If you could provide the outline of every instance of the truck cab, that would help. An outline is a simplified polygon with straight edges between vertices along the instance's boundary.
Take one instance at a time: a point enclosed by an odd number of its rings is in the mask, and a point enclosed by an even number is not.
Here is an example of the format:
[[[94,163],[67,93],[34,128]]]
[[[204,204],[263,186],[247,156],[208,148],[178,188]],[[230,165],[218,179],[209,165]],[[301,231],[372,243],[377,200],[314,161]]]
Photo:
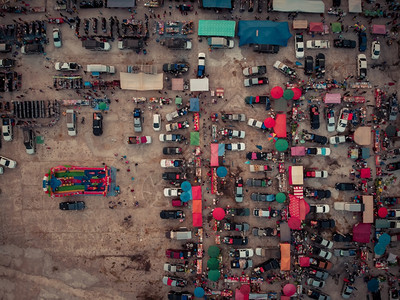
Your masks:
[[[76,136],[77,134],[77,125],[76,114],[74,110],[70,109],[69,109],[67,110],[66,111],[66,117],[68,133],[69,136]]]

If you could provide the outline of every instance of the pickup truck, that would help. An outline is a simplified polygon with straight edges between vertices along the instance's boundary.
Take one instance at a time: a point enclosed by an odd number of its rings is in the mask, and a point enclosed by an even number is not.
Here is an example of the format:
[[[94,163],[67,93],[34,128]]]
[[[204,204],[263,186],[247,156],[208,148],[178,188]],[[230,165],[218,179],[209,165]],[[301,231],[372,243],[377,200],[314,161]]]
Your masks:
[[[282,73],[286,76],[292,78],[290,79],[295,79],[297,76],[297,74],[295,70],[289,67],[283,63],[277,60],[274,64],[273,67],[280,71]]]
[[[182,38],[168,38],[170,39],[166,39],[162,44],[171,49],[178,50],[190,50],[192,47],[192,42],[189,40]]]
[[[262,178],[258,179],[256,178],[246,179],[246,186],[251,187],[266,187],[271,185],[272,183],[272,179],[268,178]]]
[[[129,137],[128,138],[128,144],[149,144],[153,141],[152,140],[150,136],[131,136]]]
[[[360,212],[364,211],[364,204],[360,203],[344,202],[334,202],[334,208],[335,210],[356,212]]]
[[[198,64],[197,77],[199,78],[203,78],[205,75],[205,60],[206,56],[205,53],[199,53],[198,56]]]
[[[264,77],[255,77],[257,78],[252,78],[244,79],[244,86],[247,87],[255,86],[260,85],[264,85],[269,83],[268,78]]]
[[[308,40],[306,44],[307,49],[326,49],[330,48],[330,41],[328,40]]]
[[[259,104],[265,104],[266,108],[266,110],[270,110],[271,106],[270,100],[268,96],[247,96],[245,99],[245,103],[250,105]]]
[[[246,76],[256,76],[266,74],[267,70],[266,66],[264,64],[263,66],[259,66],[249,67],[243,69],[243,75]]]
[[[178,122],[166,124],[166,131],[169,132],[174,131],[180,129],[184,129],[189,127],[189,125],[188,121],[184,121],[182,122]]]
[[[250,165],[250,172],[267,172],[272,171],[272,168],[270,166],[266,165]]]
[[[230,138],[228,139],[235,138],[241,138],[241,139],[245,138],[245,131],[241,131],[230,129],[223,128],[220,132],[221,136],[226,137]]]
[[[248,208],[234,208],[228,207],[225,209],[226,215],[231,216],[249,216],[250,214],[250,209]]]
[[[142,125],[141,114],[141,110],[137,108],[136,108],[133,113],[134,127],[134,131],[137,132],[142,132]]]
[[[234,121],[245,121],[246,119],[245,114],[222,114],[221,119],[222,117],[222,121],[227,121],[225,120]]]
[[[322,144],[322,145],[327,144],[328,140],[328,138],[323,136],[318,135],[306,132],[307,131],[303,131],[304,135],[303,134],[303,138],[305,141],[309,141],[317,143]]]
[[[268,209],[261,209],[255,208],[253,211],[253,215],[259,217],[266,217],[270,218],[272,217],[276,217],[280,215],[280,211],[272,209],[270,206]]]
[[[111,47],[110,43],[106,42],[102,42],[95,40],[94,40],[87,39],[82,41],[82,46],[87,49],[89,50],[98,51],[108,51],[112,48]]]

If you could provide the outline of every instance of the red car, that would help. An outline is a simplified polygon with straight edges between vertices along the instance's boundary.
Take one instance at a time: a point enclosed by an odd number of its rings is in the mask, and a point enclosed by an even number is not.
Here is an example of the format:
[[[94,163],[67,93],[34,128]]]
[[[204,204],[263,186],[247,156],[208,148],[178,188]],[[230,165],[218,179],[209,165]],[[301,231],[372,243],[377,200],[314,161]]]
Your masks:
[[[191,252],[187,250],[179,250],[167,249],[166,252],[166,256],[167,258],[180,259],[186,259],[191,257]]]

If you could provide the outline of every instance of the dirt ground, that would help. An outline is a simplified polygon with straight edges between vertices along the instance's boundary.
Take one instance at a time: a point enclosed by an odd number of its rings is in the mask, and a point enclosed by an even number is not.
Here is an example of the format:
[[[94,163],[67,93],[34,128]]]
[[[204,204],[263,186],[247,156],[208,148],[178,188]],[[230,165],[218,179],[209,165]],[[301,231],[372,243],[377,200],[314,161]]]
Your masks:
[[[144,135],[152,136],[153,144],[140,146],[127,145],[127,137],[133,134],[132,110],[137,106],[131,101],[132,97],[159,97],[159,92],[142,92],[115,90],[103,92],[112,100],[110,110],[104,117],[104,134],[99,138],[92,134],[91,114],[93,110],[88,107],[77,109],[79,120],[85,116],[86,124],[78,124],[78,137],[68,137],[64,116],[55,127],[38,129],[37,134],[45,137],[45,145],[37,145],[37,153],[32,156],[26,154],[22,141],[22,131],[16,128],[13,142],[3,142],[1,154],[18,161],[17,169],[7,169],[0,181],[0,242],[0,299],[165,299],[170,288],[162,284],[163,268],[166,248],[180,248],[180,243],[167,240],[164,233],[167,229],[182,226],[191,226],[191,208],[185,209],[188,218],[181,224],[159,219],[161,209],[171,209],[170,200],[163,196],[163,188],[168,185],[160,178],[163,171],[160,166],[162,144],[151,126],[152,114],[157,112],[163,115],[162,133],[165,133],[165,114],[175,110],[175,105],[159,107],[140,106],[144,111]],[[248,46],[240,48],[236,37],[234,49],[209,51],[205,39],[199,43],[196,33],[192,35],[194,48],[190,51],[171,51],[159,45],[153,32],[154,19],[150,19],[151,33],[146,55],[118,50],[115,40],[110,52],[92,52],[84,49],[67,24],[61,25],[63,47],[54,49],[51,36],[52,24],[46,29],[51,42],[46,47],[46,56],[18,54],[16,71],[23,74],[22,88],[20,92],[2,94],[2,101],[15,100],[19,94],[30,100],[81,99],[74,91],[50,89],[55,72],[54,63],[58,61],[74,61],[84,66],[91,63],[102,63],[115,66],[118,72],[133,64],[155,64],[160,72],[164,63],[185,60],[189,62],[192,70],[185,78],[193,78],[199,52],[206,52],[206,70],[209,75],[211,90],[222,86],[225,90],[225,98],[212,105],[210,93],[201,95],[201,144],[204,159],[210,158],[211,122],[208,118],[212,112],[234,112],[245,113],[247,118],[264,120],[267,115],[263,108],[246,106],[243,100],[245,96],[266,94],[273,86],[286,84],[286,78],[271,67],[277,59],[295,66],[294,37],[275,55],[254,53]],[[41,180],[50,167],[65,164],[84,166],[99,166],[103,163],[118,168],[117,183],[121,188],[121,195],[112,198],[92,197],[78,197],[86,202],[87,208],[84,212],[65,212],[58,209],[59,199],[52,199],[43,193]],[[331,187],[333,197],[324,203],[333,204],[333,200],[348,200],[352,193],[338,193],[332,188],[336,182],[349,181],[348,173],[352,163],[347,157],[347,144],[331,147],[332,153],[329,159],[309,157],[303,158],[302,165],[328,170],[330,178],[322,180],[307,180],[306,186]],[[244,122],[233,126],[246,132],[246,151],[226,154],[226,163],[231,173],[240,174],[244,179],[261,176],[249,173],[245,158],[245,152],[257,150],[256,145],[262,145],[264,150],[273,149],[273,145],[262,132],[249,127]],[[386,61],[390,68],[384,72],[369,68],[368,76],[372,84],[393,92],[400,88],[398,83],[389,87],[388,83],[398,81],[397,45],[387,46],[384,38],[379,38],[382,42],[382,53],[379,62]],[[341,80],[349,75],[355,75],[357,49],[341,49],[333,48],[325,51],[327,68],[326,77]],[[231,19],[231,13],[225,12],[218,14],[211,10],[198,10],[183,17],[175,7],[176,2],[166,1],[164,8],[153,9],[155,14],[167,13],[166,20],[194,20],[197,33],[197,19]],[[269,87],[243,88],[242,67],[267,64]],[[204,243],[205,249],[214,243],[214,234],[207,223],[214,196],[208,193],[207,168],[203,168],[204,227],[210,236]],[[121,20],[132,15],[127,9],[83,9],[78,11],[80,18],[117,16]],[[335,212],[332,205],[330,216],[335,219],[341,232],[348,233],[352,225],[361,221],[361,215]],[[238,2],[232,15],[234,19],[251,20],[256,16],[264,20],[269,15],[271,20],[287,21],[287,13],[266,13],[266,2],[262,13],[239,13]],[[236,205],[232,197],[220,197],[220,206],[248,207],[252,210],[255,206],[249,195],[256,190],[249,189],[242,205]],[[250,236],[249,247],[278,247],[278,238],[261,239]],[[44,13],[23,15],[5,15],[0,23],[11,24],[17,17],[27,21],[46,18]],[[249,222],[252,227],[275,226],[276,219],[265,220],[249,217],[235,220]],[[330,277],[324,291],[337,300],[342,284],[336,285]],[[144,21],[144,13],[150,14],[139,0],[135,17]],[[334,257],[332,274],[342,271],[344,260]],[[321,15],[300,13],[297,18],[321,22]],[[366,285],[358,278],[356,296],[366,296]],[[192,158],[193,147],[182,144],[185,159]],[[59,12],[53,11],[52,1],[47,1],[48,15],[59,18]],[[261,291],[280,290],[280,284],[269,286],[264,284]],[[357,40],[356,32],[351,31],[341,34],[346,38]],[[371,88],[365,95],[370,105],[375,104]],[[387,195],[398,196],[398,185],[386,191]],[[222,246],[225,265],[229,264],[227,246]],[[316,133],[327,136],[324,120]],[[336,21],[337,17],[325,14],[326,24]],[[372,63],[370,57],[371,38],[368,32],[368,64]],[[264,192],[277,193],[277,180],[273,185]],[[354,22],[351,15],[344,17],[344,24],[350,25]],[[164,88],[167,97],[174,98],[177,93]],[[315,56],[319,51],[306,49],[306,55]],[[310,125],[307,119],[300,125],[310,131]],[[331,34],[324,37],[332,41],[339,35]],[[377,19],[374,23],[385,24],[387,19]],[[305,79],[302,68],[298,67],[300,78]],[[179,93],[187,103],[189,96],[185,93]],[[255,256],[254,264],[262,263],[262,259]],[[103,79],[120,79],[118,74]],[[367,26],[365,17],[356,18]],[[342,6],[347,12],[347,1],[342,1]],[[215,288],[228,288],[220,282]],[[110,201],[118,207],[110,210]],[[191,282],[187,290],[193,291],[194,286]],[[31,6],[44,4],[35,0]],[[307,101],[303,103],[308,116]],[[373,157],[367,161],[373,167]],[[82,74],[87,81],[91,76]],[[319,94],[311,91],[307,96]],[[305,35],[305,41],[312,38]],[[189,130],[184,133],[189,138]],[[278,208],[278,202],[272,206]]]

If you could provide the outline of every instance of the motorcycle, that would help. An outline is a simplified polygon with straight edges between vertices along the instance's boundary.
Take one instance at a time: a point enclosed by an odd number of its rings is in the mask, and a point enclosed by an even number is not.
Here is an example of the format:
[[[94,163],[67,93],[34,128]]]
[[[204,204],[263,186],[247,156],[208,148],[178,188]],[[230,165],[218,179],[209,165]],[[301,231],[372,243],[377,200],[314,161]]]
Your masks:
[[[103,33],[106,33],[107,29],[107,25],[106,20],[103,16],[102,21],[102,25],[101,25]]]
[[[84,21],[84,31],[87,36],[89,33],[89,20],[85,18]]]
[[[96,35],[97,34],[98,22],[97,18],[94,18],[93,21],[93,31]]]

